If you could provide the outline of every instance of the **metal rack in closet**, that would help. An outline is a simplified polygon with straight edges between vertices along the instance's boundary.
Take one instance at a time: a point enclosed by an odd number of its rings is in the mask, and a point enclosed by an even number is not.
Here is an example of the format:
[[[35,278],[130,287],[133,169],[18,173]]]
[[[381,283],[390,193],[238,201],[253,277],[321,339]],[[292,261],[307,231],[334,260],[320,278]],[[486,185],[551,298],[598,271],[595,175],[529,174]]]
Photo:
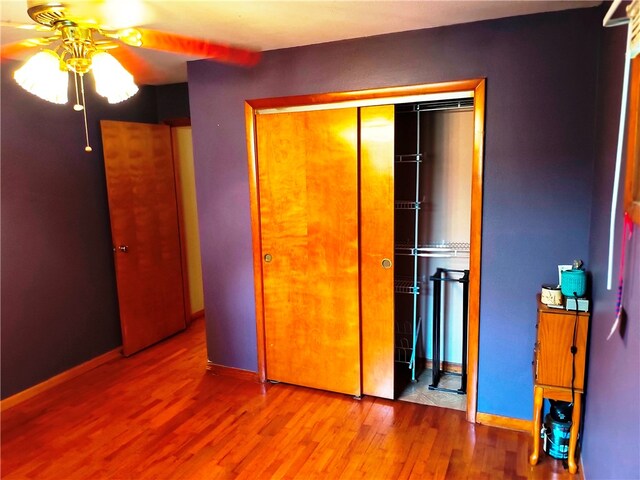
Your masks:
[[[407,294],[412,296],[412,317],[408,320],[402,321],[396,317],[395,324],[395,362],[406,364],[411,371],[411,381],[416,383],[416,364],[417,346],[423,326],[423,319],[418,313],[418,297],[424,289],[419,277],[418,266],[418,258],[423,257],[449,258],[454,257],[469,257],[470,244],[459,242],[446,242],[435,244],[419,244],[419,215],[422,203],[420,195],[420,167],[423,161],[423,155],[421,151],[421,136],[420,113],[424,111],[442,110],[466,108],[473,105],[473,99],[455,99],[442,101],[411,105],[407,108],[398,110],[401,113],[416,114],[416,153],[395,155],[395,166],[413,164],[415,169],[415,186],[413,199],[395,200],[395,210],[414,210],[414,222],[413,241],[409,243],[395,243],[395,256],[413,256],[413,268],[410,277],[395,276],[395,294]]]

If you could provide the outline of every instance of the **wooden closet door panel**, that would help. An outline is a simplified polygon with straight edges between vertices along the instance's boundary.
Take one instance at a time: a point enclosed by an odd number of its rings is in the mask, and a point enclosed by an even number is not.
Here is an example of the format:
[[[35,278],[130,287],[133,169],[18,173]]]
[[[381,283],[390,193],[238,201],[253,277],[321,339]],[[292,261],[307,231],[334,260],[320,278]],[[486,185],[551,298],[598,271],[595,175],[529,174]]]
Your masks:
[[[184,295],[176,197],[170,130],[169,126],[113,121],[101,121],[104,157],[115,264],[124,355],[130,355],[185,328]]]
[[[362,373],[364,394],[393,399],[394,395],[394,180],[394,105],[360,108],[361,141],[360,184],[361,288],[362,348]],[[386,258],[391,264],[382,264]]]
[[[258,173],[263,264],[263,290],[267,378],[274,380],[355,395],[360,395],[360,336],[359,325],[357,155],[357,109],[342,109],[257,115]]]

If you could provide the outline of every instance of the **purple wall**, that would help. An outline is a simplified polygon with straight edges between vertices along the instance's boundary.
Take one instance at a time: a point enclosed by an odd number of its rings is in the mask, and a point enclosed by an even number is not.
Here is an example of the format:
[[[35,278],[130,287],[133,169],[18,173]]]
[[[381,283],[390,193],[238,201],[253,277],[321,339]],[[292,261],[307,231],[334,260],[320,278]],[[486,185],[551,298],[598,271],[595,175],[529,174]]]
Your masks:
[[[121,342],[100,132],[99,119],[156,122],[156,97],[154,88],[144,88],[131,100],[118,105],[109,105],[93,93],[93,80],[88,81],[87,98],[90,135],[93,153],[84,153],[84,132],[81,114],[73,111],[70,104],[59,106],[44,101],[22,90],[10,77],[18,64],[14,62],[2,63],[1,109],[1,208],[1,283],[2,334],[1,353],[2,399],[119,346]]]
[[[610,340],[606,340],[615,315],[618,269],[620,251],[621,221],[617,229],[614,288],[611,292],[606,289],[609,220],[622,85],[626,27],[605,29],[602,34],[600,66],[601,77],[599,86],[597,127],[598,139],[594,177],[591,230],[590,259],[593,282],[592,290],[594,307],[591,326],[588,378],[588,391],[586,396],[583,451],[584,472],[587,478],[640,479],[640,372],[640,229],[636,226],[634,239],[627,252],[627,275],[625,280],[624,303],[628,317],[627,330],[624,340],[616,333]],[[622,217],[623,207],[621,190],[618,217]]]
[[[478,77],[487,77],[484,211],[480,337],[479,396],[478,411],[527,419],[532,415],[531,361],[536,319],[535,296],[542,284],[557,279],[557,265],[582,257],[589,265],[589,231],[594,148],[594,124],[600,11],[589,9],[498,20],[267,52],[259,66],[252,69],[236,68],[203,61],[189,63],[188,67],[206,307],[209,358],[216,363],[249,370],[257,369],[255,321],[247,160],[243,103],[245,99],[428,83]]]

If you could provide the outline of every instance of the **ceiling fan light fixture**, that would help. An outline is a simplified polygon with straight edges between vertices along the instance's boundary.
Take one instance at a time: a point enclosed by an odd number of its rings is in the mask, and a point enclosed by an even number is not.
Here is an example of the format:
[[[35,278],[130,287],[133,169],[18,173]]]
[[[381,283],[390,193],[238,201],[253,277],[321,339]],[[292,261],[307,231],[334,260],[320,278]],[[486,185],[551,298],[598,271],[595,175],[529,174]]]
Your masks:
[[[138,91],[138,88],[134,82],[133,76],[110,54],[105,52],[98,52],[92,56],[92,67],[97,93],[106,98],[109,103],[118,103],[128,99]]]
[[[43,50],[30,57],[24,64],[24,65],[14,72],[14,78],[21,87],[31,93],[47,101],[58,104],[66,104],[68,100],[68,74],[58,55],[51,50]]]

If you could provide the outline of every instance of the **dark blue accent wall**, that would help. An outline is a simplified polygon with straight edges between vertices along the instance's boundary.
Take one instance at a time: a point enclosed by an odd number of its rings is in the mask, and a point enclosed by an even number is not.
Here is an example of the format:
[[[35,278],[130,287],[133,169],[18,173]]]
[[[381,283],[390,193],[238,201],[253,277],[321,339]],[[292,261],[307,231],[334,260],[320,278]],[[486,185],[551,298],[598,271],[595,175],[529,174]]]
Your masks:
[[[624,293],[624,306],[627,313],[627,330],[623,339],[616,332],[610,340],[606,340],[615,317],[617,294],[624,193],[620,190],[616,231],[613,290],[606,290],[610,210],[618,131],[626,35],[625,26],[602,31],[597,126],[597,143],[591,225],[590,260],[593,277],[593,310],[591,328],[587,392],[585,410],[583,457],[585,478],[604,479],[640,479],[640,227],[636,225],[633,242],[628,246]]]
[[[29,94],[17,85],[10,76],[19,65],[14,62],[3,62],[1,72],[1,249],[1,331],[1,397],[5,398],[119,346],[121,341],[99,121],[104,119],[157,122],[155,88],[143,88],[132,100],[116,105],[110,105],[93,93],[93,80],[87,82],[87,107],[92,153],[85,153],[82,114],[74,111],[71,105],[54,105]]]
[[[188,68],[206,307],[209,357],[215,363],[250,370],[257,369],[255,313],[247,159],[243,102],[247,99],[429,83],[480,77],[487,77],[483,238],[479,362],[478,411],[526,419],[532,417],[532,382],[531,365],[536,323],[536,296],[542,284],[557,280],[557,265],[581,257],[589,266],[589,237],[594,149],[597,55],[601,16],[596,8],[497,20],[266,52],[259,66],[248,70],[202,61],[189,63]]]
[[[157,97],[157,114],[159,122],[172,119],[183,118],[190,118],[188,95],[188,87],[187,83],[179,83],[177,84],[162,85],[156,87]]]

